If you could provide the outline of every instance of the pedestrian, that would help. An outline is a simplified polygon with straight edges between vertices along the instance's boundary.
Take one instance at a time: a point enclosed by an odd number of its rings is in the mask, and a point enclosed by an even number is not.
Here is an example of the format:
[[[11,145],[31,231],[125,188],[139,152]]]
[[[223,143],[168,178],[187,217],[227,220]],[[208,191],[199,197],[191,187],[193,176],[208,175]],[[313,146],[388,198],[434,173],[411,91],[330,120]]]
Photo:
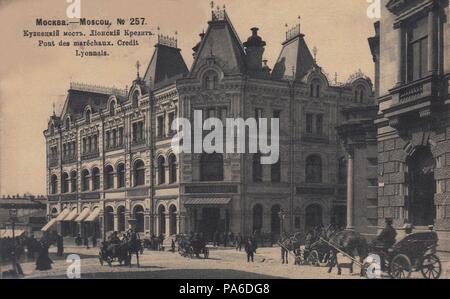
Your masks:
[[[226,247],[227,247],[228,243],[228,234],[225,232],[224,231],[222,235],[223,241],[223,246]]]
[[[77,234],[77,237],[75,238],[75,242],[77,246],[81,246],[82,244],[82,239],[80,234]]]
[[[43,271],[52,269],[51,263],[52,265],[53,261],[49,258],[49,245],[45,242],[41,242],[39,250],[38,257],[36,261],[36,270]]]
[[[63,238],[62,236],[58,234],[56,239],[57,251],[57,255],[58,257],[62,257],[63,256],[64,248],[64,243]]]
[[[171,248],[172,252],[175,252],[176,244],[175,246],[175,241],[172,237],[171,244]]]
[[[248,239],[245,245],[245,250],[247,254],[247,262],[254,262],[254,254],[256,253],[256,249],[253,242],[251,238],[248,238]]]
[[[243,240],[241,233],[239,233],[236,238],[236,251],[240,251],[242,250]]]
[[[89,250],[89,239],[86,233],[84,237],[84,242],[87,250],[88,248]]]
[[[97,239],[95,235],[92,235],[92,247],[97,247]]]

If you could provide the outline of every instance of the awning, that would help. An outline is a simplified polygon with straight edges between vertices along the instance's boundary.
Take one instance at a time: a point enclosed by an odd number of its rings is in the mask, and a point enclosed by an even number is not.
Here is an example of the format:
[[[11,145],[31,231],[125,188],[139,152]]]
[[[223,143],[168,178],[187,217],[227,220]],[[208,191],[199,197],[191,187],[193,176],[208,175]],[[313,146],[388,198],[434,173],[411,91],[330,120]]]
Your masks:
[[[185,205],[227,205],[231,202],[231,198],[188,198],[190,199],[186,199],[184,202]]]
[[[81,222],[87,218],[90,212],[89,208],[84,208],[82,211],[75,220],[77,222]]]
[[[0,238],[12,238],[13,236],[13,234],[12,229],[1,229],[0,232]],[[15,229],[14,232],[14,236],[17,237],[18,237],[24,234],[25,231],[20,229]]]
[[[68,217],[65,217],[63,221],[72,221],[77,217],[78,213],[76,208],[71,211],[70,212],[67,216]]]
[[[68,208],[64,209],[56,218],[55,217],[56,221],[63,221],[66,216],[67,218],[67,216],[70,212],[71,211]]]
[[[57,220],[58,219],[54,218],[50,220],[45,226],[41,228],[41,232],[42,231],[46,232],[47,231],[51,228],[56,224]]]
[[[85,222],[91,222],[95,221],[98,217],[100,213],[100,209],[99,208],[95,208],[91,214],[85,219]]]

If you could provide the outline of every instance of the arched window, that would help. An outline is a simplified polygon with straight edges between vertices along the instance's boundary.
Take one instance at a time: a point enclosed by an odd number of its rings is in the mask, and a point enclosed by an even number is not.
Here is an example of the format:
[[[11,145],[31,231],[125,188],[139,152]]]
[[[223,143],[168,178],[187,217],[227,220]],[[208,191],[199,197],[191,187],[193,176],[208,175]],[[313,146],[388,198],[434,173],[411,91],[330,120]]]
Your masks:
[[[89,189],[89,171],[85,169],[84,169],[81,174],[81,187],[82,191],[88,191]]]
[[[70,179],[71,185],[70,183],[71,187],[71,191],[72,193],[77,192],[77,173],[76,171],[72,171],[71,174]]]
[[[365,99],[366,94],[364,86],[360,85],[358,85],[355,90],[354,98],[354,102],[358,103],[362,103],[366,100]]]
[[[124,188],[125,186],[125,165],[121,163],[117,167],[117,188]]]
[[[274,238],[275,236],[275,238],[280,234],[281,230],[280,214],[279,216],[279,214],[281,210],[280,206],[277,204],[275,205],[273,205],[271,209],[271,232]]]
[[[125,223],[125,208],[124,206],[120,206],[117,208],[117,212],[118,230],[119,232],[123,232],[126,230]]]
[[[110,116],[115,116],[116,103],[115,101],[111,101],[110,106],[110,110],[109,112]]]
[[[261,231],[263,224],[263,209],[262,205],[258,204],[253,207],[253,232],[257,231]]]
[[[254,154],[253,157],[253,181],[256,182],[262,182],[262,172],[261,155],[259,154]]]
[[[58,191],[58,179],[56,175],[52,175],[51,177],[51,181],[50,192],[52,194],[56,194]]]
[[[217,88],[218,80],[218,74],[214,71],[210,70],[204,74],[203,81],[203,86],[205,89],[212,90]]]
[[[157,161],[158,173],[158,181],[159,185],[164,184],[165,184],[165,160],[163,156],[160,156]]]
[[[135,228],[136,232],[144,232],[144,210],[142,206],[140,205],[136,205],[133,212],[133,216],[136,222],[135,221],[136,225]]]
[[[173,183],[177,182],[177,167],[176,156],[172,154],[169,157],[169,183]]]
[[[92,171],[92,190],[99,190],[100,188],[100,172],[98,168],[96,166]]]
[[[132,104],[133,108],[137,108],[139,103],[138,104],[139,98],[139,92],[137,90],[133,93],[132,100]]]
[[[223,159],[223,155],[218,153],[208,154],[205,153],[201,155],[200,162],[200,177],[201,181],[223,181],[224,179]]]
[[[161,205],[158,210],[159,222],[159,232],[160,234],[164,234],[166,233],[165,216],[165,207]]]
[[[271,165],[271,181],[274,182],[281,182],[281,167],[280,158],[276,163]]]
[[[112,166],[110,165],[109,165],[105,167],[104,172],[104,189],[110,189],[114,188],[114,171]]]
[[[171,205],[169,209],[170,227],[170,235],[176,235],[177,233],[177,209],[175,205]]]
[[[105,209],[104,213],[105,221],[105,231],[108,232],[114,231],[114,211],[112,207],[111,206],[107,206]]]
[[[85,121],[88,125],[91,121],[91,111],[89,108],[87,111],[86,109],[85,116]]]
[[[305,172],[306,180],[307,183],[322,183],[322,161],[319,155],[313,155],[309,156],[306,160],[306,168]]]
[[[69,191],[69,175],[67,173],[63,173],[62,175],[61,182],[61,193],[68,193]]]
[[[143,161],[141,160],[137,160],[134,164],[134,186],[140,186],[145,185],[145,166]]]

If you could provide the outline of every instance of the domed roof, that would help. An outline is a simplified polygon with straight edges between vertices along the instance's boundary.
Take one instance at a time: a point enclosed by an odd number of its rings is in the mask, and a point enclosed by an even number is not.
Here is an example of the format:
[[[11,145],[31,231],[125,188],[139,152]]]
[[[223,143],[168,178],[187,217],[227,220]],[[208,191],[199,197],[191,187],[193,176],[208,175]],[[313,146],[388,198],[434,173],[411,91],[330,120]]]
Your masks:
[[[259,29],[260,28],[254,27],[252,29],[251,27],[252,34],[247,40],[247,41],[243,43],[244,47],[248,48],[249,47],[264,47],[266,44],[266,42],[262,40],[262,39],[257,33]]]

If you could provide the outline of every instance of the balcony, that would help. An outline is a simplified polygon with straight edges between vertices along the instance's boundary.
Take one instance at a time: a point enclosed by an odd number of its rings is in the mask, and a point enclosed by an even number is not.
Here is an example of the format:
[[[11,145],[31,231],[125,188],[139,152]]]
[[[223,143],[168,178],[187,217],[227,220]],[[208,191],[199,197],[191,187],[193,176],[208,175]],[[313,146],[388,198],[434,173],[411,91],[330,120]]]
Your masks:
[[[74,163],[77,161],[77,155],[73,154],[74,155],[69,155],[63,156],[62,161],[63,164],[67,164]]]
[[[87,160],[94,159],[99,157],[99,151],[97,150],[98,151],[93,151],[85,153],[83,153],[81,159],[83,160]]]
[[[389,120],[390,126],[397,129],[406,128],[411,122],[415,122],[419,120],[430,120],[434,111],[438,110],[438,108],[444,102],[440,100],[438,91],[440,87],[439,78],[435,75],[431,75],[421,79],[397,86],[390,90],[390,93],[392,97],[391,104],[389,107],[383,110],[385,117]]]

